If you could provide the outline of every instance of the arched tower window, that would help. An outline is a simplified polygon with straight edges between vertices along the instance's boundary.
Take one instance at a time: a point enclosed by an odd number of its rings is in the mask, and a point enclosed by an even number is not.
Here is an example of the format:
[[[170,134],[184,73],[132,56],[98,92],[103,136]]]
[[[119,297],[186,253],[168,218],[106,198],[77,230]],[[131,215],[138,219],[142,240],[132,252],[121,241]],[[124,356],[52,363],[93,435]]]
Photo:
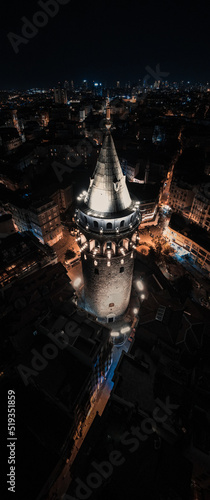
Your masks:
[[[120,227],[124,227],[125,221],[123,219],[120,223]]]
[[[109,242],[107,242],[107,249],[111,249],[112,248],[112,244],[109,240]]]
[[[95,219],[93,222],[94,228],[98,228],[98,223]]]
[[[112,223],[108,222],[110,223],[107,223],[107,227],[106,225],[107,229],[112,229]]]
[[[123,273],[124,271],[124,267],[122,267],[124,266],[120,267],[120,273]]]

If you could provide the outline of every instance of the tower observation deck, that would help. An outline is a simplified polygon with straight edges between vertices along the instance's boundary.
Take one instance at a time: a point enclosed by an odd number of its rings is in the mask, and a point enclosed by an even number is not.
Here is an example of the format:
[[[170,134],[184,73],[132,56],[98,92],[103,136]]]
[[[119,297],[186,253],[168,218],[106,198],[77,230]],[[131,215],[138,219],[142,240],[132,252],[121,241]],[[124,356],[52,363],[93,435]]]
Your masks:
[[[110,130],[109,118],[106,127],[107,128],[104,140],[94,172],[90,182],[88,192],[82,195],[76,211],[76,221],[78,229],[77,243],[80,247],[84,282],[83,296],[81,303],[85,309],[96,317],[101,322],[111,323],[122,318],[129,304],[132,283],[134,260],[134,253],[138,236],[137,231],[140,221],[139,201],[131,199],[126,183],[126,178],[123,174]]]

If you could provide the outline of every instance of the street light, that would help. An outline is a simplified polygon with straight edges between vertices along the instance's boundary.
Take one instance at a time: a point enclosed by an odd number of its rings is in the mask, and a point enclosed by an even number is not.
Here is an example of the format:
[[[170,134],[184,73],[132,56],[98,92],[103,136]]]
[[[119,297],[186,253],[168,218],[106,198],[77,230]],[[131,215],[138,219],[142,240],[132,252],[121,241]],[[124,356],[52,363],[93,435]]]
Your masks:
[[[119,337],[120,333],[116,331],[112,331],[111,333],[111,337]]]
[[[140,280],[139,279],[136,283],[137,288],[141,291],[145,290],[144,289],[144,285],[142,281]]]
[[[74,287],[76,288],[80,286],[81,282],[81,278],[77,277],[79,278],[76,278],[75,282],[74,280]]]
[[[127,333],[130,331],[130,327],[128,326],[124,327],[121,329],[121,332],[122,334]]]

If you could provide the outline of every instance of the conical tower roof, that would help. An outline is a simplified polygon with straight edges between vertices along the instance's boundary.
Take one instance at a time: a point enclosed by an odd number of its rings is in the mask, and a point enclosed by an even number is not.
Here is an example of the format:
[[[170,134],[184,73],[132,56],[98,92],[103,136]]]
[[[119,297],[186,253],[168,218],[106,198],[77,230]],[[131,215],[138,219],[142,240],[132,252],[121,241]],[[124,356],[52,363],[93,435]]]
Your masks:
[[[86,201],[88,207],[92,210],[96,211],[97,213],[108,214],[120,212],[131,206],[131,200],[126,183],[126,178],[123,174],[112,137],[109,131],[107,132],[103,143],[92,179],[91,179]]]

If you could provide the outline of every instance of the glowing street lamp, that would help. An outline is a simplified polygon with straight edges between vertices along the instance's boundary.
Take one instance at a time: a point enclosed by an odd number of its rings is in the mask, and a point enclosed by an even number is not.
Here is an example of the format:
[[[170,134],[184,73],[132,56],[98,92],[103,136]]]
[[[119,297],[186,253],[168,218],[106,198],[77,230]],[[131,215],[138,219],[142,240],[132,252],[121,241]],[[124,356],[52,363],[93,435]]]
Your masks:
[[[136,285],[139,291],[143,291],[144,289],[144,285],[142,281],[140,280],[139,279],[136,283]]]
[[[120,330],[122,334],[124,334],[130,332],[130,328],[131,327],[128,326],[124,327]]]
[[[76,278],[75,282],[74,280],[74,287],[77,288],[80,286],[81,282],[81,278],[77,277],[79,278]]]
[[[111,333],[111,337],[119,337],[120,335],[120,333],[116,331],[112,331]]]

